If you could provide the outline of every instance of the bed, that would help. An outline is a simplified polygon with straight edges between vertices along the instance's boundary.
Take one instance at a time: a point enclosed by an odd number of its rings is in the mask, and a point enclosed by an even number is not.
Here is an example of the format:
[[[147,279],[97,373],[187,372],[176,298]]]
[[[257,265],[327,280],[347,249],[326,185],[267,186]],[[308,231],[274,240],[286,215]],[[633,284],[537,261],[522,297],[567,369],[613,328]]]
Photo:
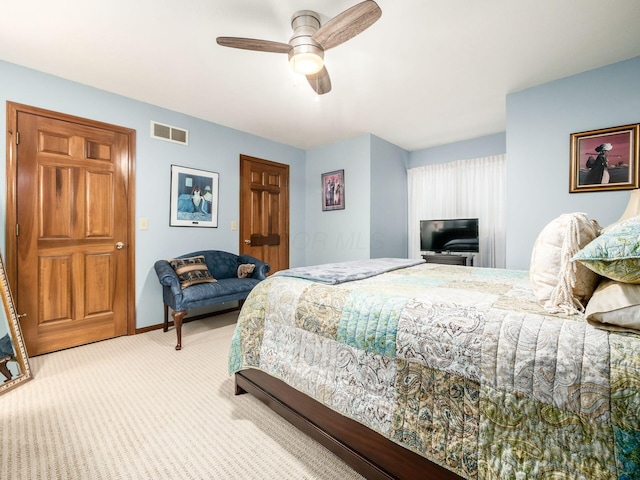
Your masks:
[[[553,313],[535,295],[530,272],[434,264],[416,260],[380,259],[295,269],[277,273],[255,287],[242,308],[230,349],[229,372],[236,375],[236,392],[253,394],[341,457],[367,478],[427,478],[458,479],[527,478],[640,479],[640,336],[631,328],[603,328],[586,320],[586,313],[560,309]],[[629,315],[640,316],[634,305]]]

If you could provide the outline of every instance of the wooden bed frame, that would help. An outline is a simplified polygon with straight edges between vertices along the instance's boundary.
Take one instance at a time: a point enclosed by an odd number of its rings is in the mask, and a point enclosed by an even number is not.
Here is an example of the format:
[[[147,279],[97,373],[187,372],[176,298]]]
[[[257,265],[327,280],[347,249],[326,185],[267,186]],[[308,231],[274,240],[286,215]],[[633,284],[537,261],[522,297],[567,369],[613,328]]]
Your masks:
[[[249,369],[235,373],[235,395],[249,393],[256,397],[295,426],[330,450],[367,479],[402,480],[417,479],[460,480],[462,477],[391,441],[374,431],[332,410],[308,396],[296,390],[285,383],[259,370]]]

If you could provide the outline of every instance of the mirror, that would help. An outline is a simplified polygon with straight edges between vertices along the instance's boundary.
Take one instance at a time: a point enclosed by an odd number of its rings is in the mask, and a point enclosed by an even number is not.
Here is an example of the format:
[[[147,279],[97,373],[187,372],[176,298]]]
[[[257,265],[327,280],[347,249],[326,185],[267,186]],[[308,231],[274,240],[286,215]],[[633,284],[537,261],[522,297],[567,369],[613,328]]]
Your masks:
[[[4,265],[0,256],[0,285],[3,307],[0,314],[0,395],[5,392],[28,380],[32,377],[15,307],[8,283]]]

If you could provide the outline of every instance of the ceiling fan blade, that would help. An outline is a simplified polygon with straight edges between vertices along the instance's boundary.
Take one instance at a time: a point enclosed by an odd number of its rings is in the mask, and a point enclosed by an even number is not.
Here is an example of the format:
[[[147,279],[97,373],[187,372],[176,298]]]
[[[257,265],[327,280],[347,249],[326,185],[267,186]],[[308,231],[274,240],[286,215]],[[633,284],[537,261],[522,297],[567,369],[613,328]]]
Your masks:
[[[313,89],[318,95],[322,95],[327,93],[331,91],[331,81],[327,70],[325,66],[318,72],[314,74],[308,75],[306,77],[309,83]]]
[[[235,37],[217,37],[216,41],[219,45],[227,47],[250,50],[277,53],[288,53],[292,47],[288,44],[277,42],[264,40]]]
[[[366,29],[374,23],[381,17],[382,11],[375,1],[367,0],[352,7],[337,15],[322,26],[312,35],[312,39],[319,43],[326,50],[335,47],[354,37]]]

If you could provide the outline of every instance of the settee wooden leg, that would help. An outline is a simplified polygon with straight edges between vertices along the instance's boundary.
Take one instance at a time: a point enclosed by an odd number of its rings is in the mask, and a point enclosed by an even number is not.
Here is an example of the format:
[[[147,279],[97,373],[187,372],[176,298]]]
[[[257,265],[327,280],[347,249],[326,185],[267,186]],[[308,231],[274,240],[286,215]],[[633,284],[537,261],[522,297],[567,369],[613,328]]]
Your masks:
[[[177,344],[175,348],[177,350],[181,350],[181,340],[182,336],[181,331],[182,327],[183,319],[187,312],[188,311],[173,311],[172,314],[176,331],[177,339]]]
[[[5,378],[6,379],[1,382],[5,383],[11,379],[12,378],[12,374],[8,368],[6,364],[10,361],[15,360],[12,355],[8,355],[1,358],[0,359],[0,374],[2,374]]]
[[[164,306],[164,318],[163,331],[166,332],[168,331],[168,306],[167,304],[163,304]]]

